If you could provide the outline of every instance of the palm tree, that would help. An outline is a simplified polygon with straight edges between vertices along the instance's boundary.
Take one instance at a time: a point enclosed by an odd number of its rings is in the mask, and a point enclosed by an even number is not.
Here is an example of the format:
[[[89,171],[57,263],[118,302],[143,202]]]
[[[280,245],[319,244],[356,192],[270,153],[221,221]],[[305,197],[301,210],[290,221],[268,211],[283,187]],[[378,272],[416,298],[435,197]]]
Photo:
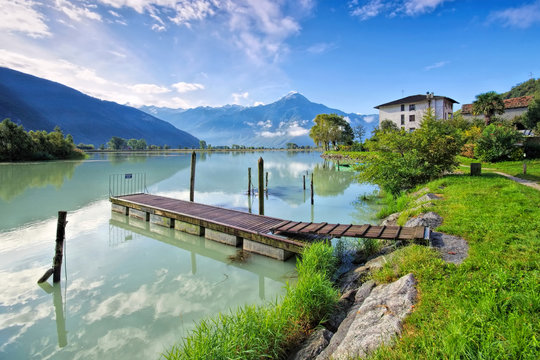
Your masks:
[[[486,126],[490,124],[492,116],[496,114],[503,114],[505,111],[505,106],[503,101],[502,96],[493,91],[483,93],[476,96],[476,100],[473,104],[473,114],[478,115],[483,114],[484,116]]]

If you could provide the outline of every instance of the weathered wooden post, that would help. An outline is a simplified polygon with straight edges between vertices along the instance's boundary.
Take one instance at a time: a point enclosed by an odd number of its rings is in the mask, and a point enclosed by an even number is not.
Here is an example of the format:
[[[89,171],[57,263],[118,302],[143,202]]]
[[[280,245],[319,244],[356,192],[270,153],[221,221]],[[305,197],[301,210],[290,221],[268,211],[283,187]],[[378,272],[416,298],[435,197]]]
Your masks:
[[[57,228],[56,241],[56,245],[55,254],[53,262],[53,283],[60,282],[61,276],[61,269],[63,257],[63,247],[65,235],[65,231],[67,211],[59,211],[58,214]]]
[[[306,176],[304,174],[303,177],[303,190],[306,190],[306,185],[305,180]]]
[[[338,159],[337,162],[337,171],[340,171],[340,163]]]
[[[248,168],[248,188],[247,193],[249,197],[251,194],[251,186],[252,188],[251,179],[251,168]]]
[[[194,202],[194,198],[195,180],[195,173],[196,159],[196,155],[195,151],[192,152],[191,161],[191,167],[190,186],[190,201],[193,202]]]
[[[261,156],[258,161],[258,186],[259,192],[258,190],[259,200],[259,213],[260,215],[264,215],[264,162]]]
[[[480,176],[481,174],[481,163],[471,163],[470,166],[470,175],[473,176]]]
[[[266,187],[266,192],[268,192],[268,172],[265,173]]]
[[[313,172],[311,175],[311,204],[314,204],[314,193],[313,176]]]

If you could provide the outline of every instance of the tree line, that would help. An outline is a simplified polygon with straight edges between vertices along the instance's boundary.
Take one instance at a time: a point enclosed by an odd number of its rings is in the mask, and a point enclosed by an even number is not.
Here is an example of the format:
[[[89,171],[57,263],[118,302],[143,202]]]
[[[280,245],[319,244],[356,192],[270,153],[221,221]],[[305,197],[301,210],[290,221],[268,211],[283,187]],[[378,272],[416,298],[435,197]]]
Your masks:
[[[18,161],[41,160],[76,159],[80,159],[85,157],[85,153],[74,146],[73,137],[69,134],[65,136],[62,131],[58,126],[51,132],[47,133],[45,130],[35,131],[25,131],[22,125],[18,125],[9,119],[4,119],[0,124],[0,161]]]

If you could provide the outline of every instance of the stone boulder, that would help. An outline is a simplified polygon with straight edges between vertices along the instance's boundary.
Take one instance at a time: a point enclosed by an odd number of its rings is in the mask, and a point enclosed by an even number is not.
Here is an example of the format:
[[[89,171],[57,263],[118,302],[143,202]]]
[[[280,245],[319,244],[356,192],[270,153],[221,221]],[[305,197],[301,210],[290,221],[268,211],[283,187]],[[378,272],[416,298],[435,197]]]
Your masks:
[[[437,200],[441,199],[441,197],[435,194],[431,193],[427,193],[419,198],[415,201],[416,204],[420,204],[433,201],[433,200]]]
[[[394,341],[395,337],[401,335],[402,321],[413,309],[417,296],[417,292],[415,288],[416,282],[412,274],[408,274],[395,282],[377,286],[371,281],[362,285],[355,296],[355,303],[326,348],[316,359],[318,360],[341,359],[364,357],[384,343],[388,345]]]
[[[325,328],[321,328],[312,333],[299,349],[290,356],[289,355],[288,360],[311,360],[315,359],[328,344],[333,335],[334,334]]]
[[[434,229],[442,225],[443,219],[441,216],[434,212],[428,212],[420,215],[411,219],[409,219],[405,225],[406,227],[423,226],[427,226]]]

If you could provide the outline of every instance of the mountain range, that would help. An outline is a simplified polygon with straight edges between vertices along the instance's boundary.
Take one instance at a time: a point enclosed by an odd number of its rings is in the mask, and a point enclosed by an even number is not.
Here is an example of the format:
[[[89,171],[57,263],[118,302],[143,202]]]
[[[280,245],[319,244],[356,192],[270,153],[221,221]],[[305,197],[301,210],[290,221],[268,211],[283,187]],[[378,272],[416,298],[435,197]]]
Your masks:
[[[191,109],[176,109],[145,106],[138,109],[132,107],[98,99],[58,83],[6,68],[0,66],[0,121],[7,117],[27,130],[42,130],[51,131],[58,125],[65,134],[72,134],[75,143],[92,144],[96,147],[109,141],[112,136],[137,139],[144,138],[149,145],[169,145],[174,148],[178,147],[199,148],[199,138],[214,146],[235,144],[249,146],[283,147],[290,142],[300,145],[314,145],[309,136],[309,129],[313,126],[316,115],[323,113],[334,113],[344,116],[352,127],[363,125],[368,133],[378,124],[378,115],[363,115],[348,113],[309,101],[305,96],[293,91],[272,104],[247,107],[236,105],[228,105],[220,107],[199,107]]]
[[[313,119],[320,113],[333,113],[344,116],[353,128],[358,125],[364,126],[368,134],[378,123],[378,115],[361,115],[353,113],[346,113],[337,109],[333,109],[321,104],[313,103],[301,94],[296,92],[291,92],[277,101],[270,104],[247,107],[236,105],[228,105],[220,107],[199,107],[191,109],[175,109],[150,106],[141,107],[140,109],[150,114],[167,121],[178,127],[183,129],[214,146],[235,144],[250,146],[283,147],[290,142],[300,145],[313,145],[313,141],[309,137],[309,130],[314,124]]]
[[[139,139],[144,138],[147,143],[162,146],[167,144],[173,147],[199,147],[199,140],[190,134],[175,127],[169,123],[132,107],[121,105],[113,102],[100,100],[58,83],[47,80],[0,66],[0,121],[8,117],[14,122],[22,125],[27,130],[42,130],[51,131],[58,125],[65,134],[71,134],[76,144],[80,143],[93,144],[97,147],[108,142],[112,136],[116,136],[128,139],[132,138]]]

